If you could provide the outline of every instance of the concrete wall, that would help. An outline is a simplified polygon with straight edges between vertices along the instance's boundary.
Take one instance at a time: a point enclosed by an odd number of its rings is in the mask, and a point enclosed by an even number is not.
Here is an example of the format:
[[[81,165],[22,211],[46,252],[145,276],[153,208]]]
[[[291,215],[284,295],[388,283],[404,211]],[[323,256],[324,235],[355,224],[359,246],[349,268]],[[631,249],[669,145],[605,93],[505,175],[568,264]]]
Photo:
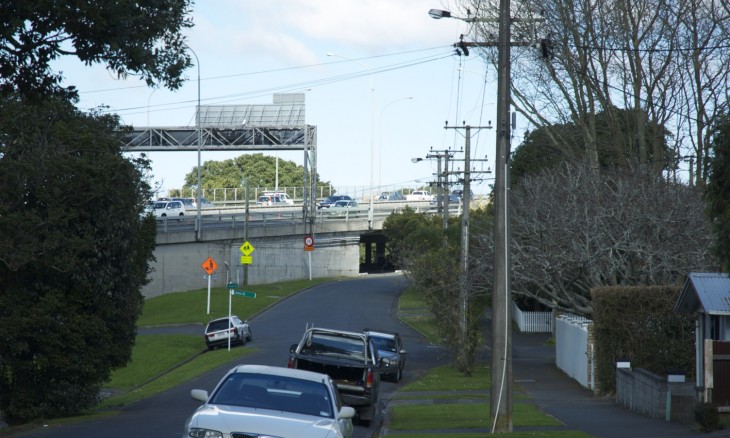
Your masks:
[[[638,369],[616,369],[616,403],[640,414],[653,418],[666,419],[668,407],[671,420],[689,423],[693,421],[693,411],[696,400],[694,382],[669,383],[666,378],[661,377],[646,370]]]
[[[243,284],[244,269],[240,262],[241,253],[239,249],[243,242],[242,238],[201,242],[181,241],[172,243],[158,244],[154,254],[157,260],[152,265],[151,282],[143,288],[142,293],[147,298],[167,293],[207,288],[207,275],[200,265],[209,257],[213,258],[219,266],[212,278],[212,287],[224,287],[226,283],[226,268],[223,262],[227,262],[230,268],[230,280]],[[310,253],[303,251],[302,234],[290,236],[257,237],[248,239],[255,249],[252,254],[253,262],[248,268],[248,284],[261,284],[282,281],[309,278]],[[311,252],[311,277],[359,276],[360,250],[358,236],[337,237],[318,234],[315,244],[315,251]]]

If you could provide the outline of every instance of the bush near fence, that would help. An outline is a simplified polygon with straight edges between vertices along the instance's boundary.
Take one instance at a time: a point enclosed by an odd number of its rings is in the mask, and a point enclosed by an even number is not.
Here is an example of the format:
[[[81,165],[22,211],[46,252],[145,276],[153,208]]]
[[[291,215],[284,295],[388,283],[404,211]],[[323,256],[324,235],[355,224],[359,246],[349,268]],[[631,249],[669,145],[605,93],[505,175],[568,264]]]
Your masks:
[[[603,393],[614,393],[616,378],[616,360],[621,358],[630,360],[632,368],[643,368],[661,376],[666,376],[668,372],[677,370],[684,371],[688,379],[694,375],[694,315],[674,313],[673,308],[680,291],[680,287],[668,286],[634,286],[632,287],[599,287],[591,290],[596,351],[596,375],[599,387]]]

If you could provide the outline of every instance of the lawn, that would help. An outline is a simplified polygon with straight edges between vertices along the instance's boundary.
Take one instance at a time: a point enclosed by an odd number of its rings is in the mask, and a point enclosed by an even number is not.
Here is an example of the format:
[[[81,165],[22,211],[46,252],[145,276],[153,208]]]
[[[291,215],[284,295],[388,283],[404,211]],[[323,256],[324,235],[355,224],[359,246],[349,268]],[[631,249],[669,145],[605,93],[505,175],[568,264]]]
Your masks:
[[[208,290],[204,289],[166,294],[146,300],[142,314],[137,323],[138,327],[178,324],[203,324],[211,319],[228,315],[229,295],[228,289],[222,288],[211,288],[210,314],[207,313]],[[232,313],[244,319],[249,318],[280,300],[307,288],[333,280],[329,278],[300,280],[270,284],[245,286],[238,288],[257,293],[255,298],[232,297],[231,302]]]
[[[453,404],[427,404],[394,406],[391,411],[391,421],[389,428],[397,430],[421,430],[459,428],[489,428],[490,407],[488,403],[457,403]],[[512,405],[513,426],[561,426],[560,422],[540,411],[533,404],[517,403]]]

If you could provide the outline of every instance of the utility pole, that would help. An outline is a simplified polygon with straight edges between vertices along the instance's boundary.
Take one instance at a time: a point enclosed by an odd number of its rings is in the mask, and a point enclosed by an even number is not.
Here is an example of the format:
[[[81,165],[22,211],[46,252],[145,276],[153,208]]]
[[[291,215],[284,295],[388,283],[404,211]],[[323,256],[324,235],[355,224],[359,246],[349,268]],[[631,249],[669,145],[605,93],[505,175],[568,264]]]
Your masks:
[[[510,132],[510,122],[509,117],[511,100],[510,87],[511,22],[510,11],[510,0],[500,0],[498,51],[498,81],[496,153],[495,178],[495,210],[496,214],[494,233],[494,274],[492,300],[492,331],[490,417],[492,425],[492,433],[509,433],[513,431],[512,412],[512,344],[510,290],[510,253],[509,244],[510,238],[508,210],[509,206],[508,177],[508,167]]]
[[[435,150],[431,148],[430,153],[426,155],[427,160],[437,158],[437,187],[442,192],[437,195],[441,197],[438,200],[438,208],[443,214],[443,229],[448,229],[449,207],[449,201],[448,197],[449,193],[449,170],[448,172],[449,161],[453,156],[456,151],[452,151],[451,149]],[[443,171],[441,166],[442,158],[444,164]]]
[[[469,231],[471,186],[471,129],[492,129],[491,123],[487,126],[481,126],[473,127],[469,125],[464,126],[465,133],[463,190],[462,201],[463,208],[461,222],[461,237],[460,268],[462,272],[460,276],[461,281],[460,294],[461,305],[460,326],[462,341],[462,345],[466,345],[467,337],[468,286],[469,244]],[[462,129],[462,127],[449,127],[448,124],[443,129]]]
[[[469,47],[498,47],[498,83],[495,197],[495,218],[494,239],[495,243],[494,264],[494,281],[492,297],[492,342],[491,393],[490,400],[492,433],[512,432],[512,347],[511,320],[510,269],[509,191],[508,162],[510,151],[510,122],[509,118],[511,101],[510,88],[510,46],[533,46],[541,48],[544,58],[552,56],[552,44],[549,38],[542,41],[538,44],[511,41],[511,25],[516,22],[535,23],[544,21],[544,19],[521,19],[510,15],[510,0],[500,0],[499,16],[495,18],[474,17],[468,10],[466,18],[453,15],[448,11],[432,9],[428,13],[433,19],[454,18],[470,23],[481,22],[499,23],[498,41],[478,42],[467,42],[462,39],[454,45],[459,55],[469,56]]]

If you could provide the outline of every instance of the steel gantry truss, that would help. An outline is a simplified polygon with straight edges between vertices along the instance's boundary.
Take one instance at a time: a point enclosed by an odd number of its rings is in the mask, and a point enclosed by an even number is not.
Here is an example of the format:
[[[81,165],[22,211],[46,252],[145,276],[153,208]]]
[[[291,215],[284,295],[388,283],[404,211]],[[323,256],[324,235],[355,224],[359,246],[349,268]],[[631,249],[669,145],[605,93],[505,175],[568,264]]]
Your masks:
[[[316,212],[316,170],[317,131],[316,126],[308,125],[304,123],[305,107],[303,93],[274,94],[273,104],[241,105],[215,105],[198,107],[196,115],[197,127],[137,127],[122,137],[122,152],[185,151],[259,151],[302,150],[304,154],[303,205],[303,219],[309,226],[311,234]]]

